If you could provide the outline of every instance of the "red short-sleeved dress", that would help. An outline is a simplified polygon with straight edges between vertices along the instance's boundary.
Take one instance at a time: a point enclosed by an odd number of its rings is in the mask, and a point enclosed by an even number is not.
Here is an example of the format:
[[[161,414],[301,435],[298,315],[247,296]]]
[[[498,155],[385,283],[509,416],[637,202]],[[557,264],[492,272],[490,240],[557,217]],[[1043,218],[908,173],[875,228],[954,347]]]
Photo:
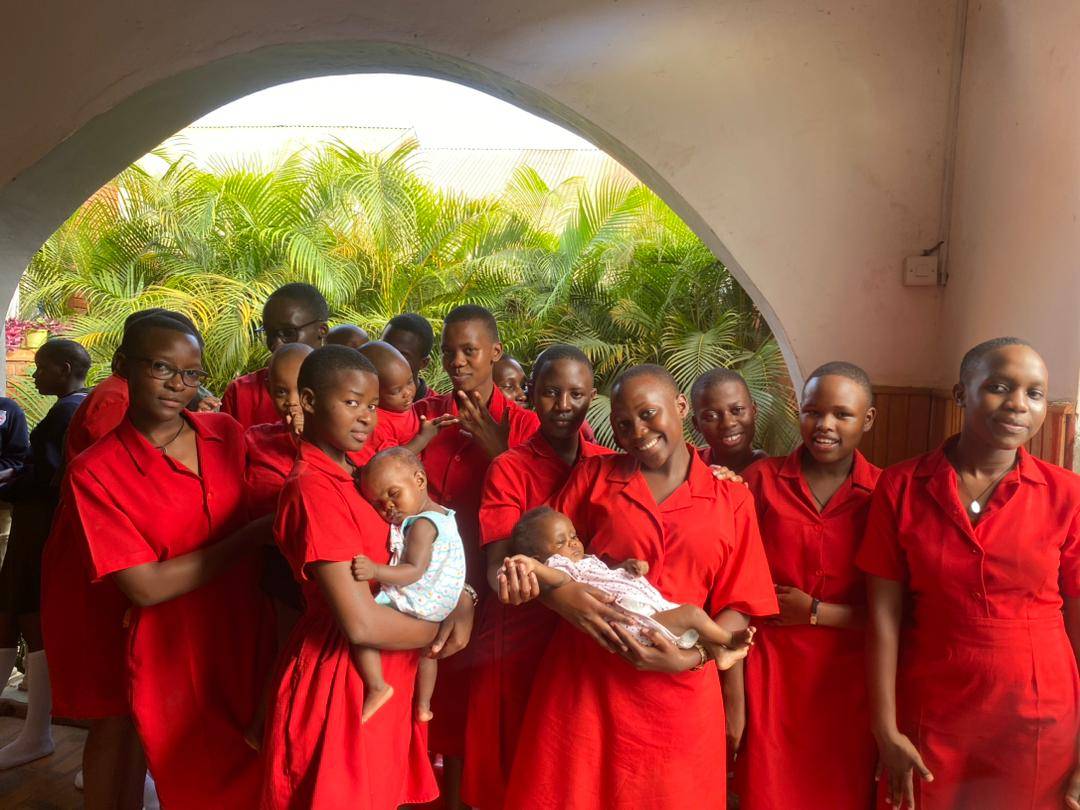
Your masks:
[[[60,503],[43,552],[41,615],[51,673],[53,712],[56,716],[92,720],[129,714],[126,686],[123,617],[130,603],[111,581],[93,582],[79,527],[79,517],[72,505],[66,473]],[[65,437],[65,457],[67,464],[121,423],[128,406],[128,382],[114,373],[97,384],[74,412]]]
[[[479,515],[482,482],[492,459],[459,425],[452,425],[441,430],[422,453],[422,461],[427,472],[432,499],[455,511],[459,530],[465,549],[468,582],[475,588],[483,602],[489,589],[486,584],[486,563],[480,550]],[[442,663],[432,705],[434,718],[430,725],[430,745],[432,750],[447,755],[463,755],[465,746],[465,730],[470,679],[473,666],[473,649],[472,644],[465,650]],[[496,386],[488,406],[493,419],[498,423],[509,412],[509,448],[519,446],[536,432],[538,425],[536,414],[509,401]],[[452,393],[429,397],[413,405],[416,415],[431,419],[444,414],[458,415],[457,403]]]
[[[245,428],[260,424],[280,422],[281,416],[268,390],[268,367],[237,378],[229,383],[222,397],[221,412],[230,415]]]
[[[944,451],[946,446],[886,470],[878,482],[857,564],[869,574],[903,583],[910,613],[902,636],[897,679],[897,708],[899,729],[910,737],[936,779],[930,784],[915,778],[916,803],[923,810],[966,808],[1056,810],[1062,806],[1066,783],[1077,763],[1080,693],[1076,660],[1063,624],[1062,597],[1080,598],[1080,476],[1041,461],[1020,448],[1017,465],[999,485],[973,528],[957,495],[957,476]]]
[[[573,810],[725,808],[725,711],[718,676],[711,661],[704,669],[675,674],[640,672],[564,622],[557,629],[535,679],[508,787],[507,808],[556,808]],[[672,602],[697,604],[714,616],[727,607],[758,617],[775,613],[778,606],[756,523],[752,496],[744,486],[717,481],[692,450],[689,478],[658,506],[633,458],[621,455],[592,458],[579,465],[551,505],[571,517],[589,552],[616,562],[633,557],[650,563],[648,578]]]
[[[301,441],[298,459],[284,486],[275,523],[275,537],[305,590],[306,608],[279,660],[278,683],[264,742],[266,770],[262,799],[262,808],[388,810],[402,804],[427,802],[439,795],[426,753],[425,727],[413,721],[412,695],[419,652],[382,652],[383,675],[395,690],[394,696],[368,723],[360,725],[365,686],[351,659],[350,648],[318,584],[307,576],[306,565],[322,561],[348,561],[360,553],[384,564],[389,561],[388,526],[357,492],[352,478],[314,445]]]
[[[865,672],[865,630],[802,625],[778,627],[760,626],[754,649],[745,664],[747,727],[736,765],[736,784],[741,810],[765,810],[790,805],[839,810],[867,810],[873,802],[877,750],[871,734]],[[802,473],[803,446],[786,457],[770,458],[753,464],[743,475],[755,498],[761,534],[774,583],[796,587],[825,602],[865,607],[865,578],[855,565],[856,551],[864,533],[871,496],[881,471],[856,451],[850,475],[820,513]]]
[[[557,626],[558,616],[537,602],[515,607],[505,605],[491,597],[484,604],[473,640],[477,664],[470,692],[466,737],[466,753],[462,795],[467,804],[480,810],[497,810],[504,806],[505,791],[533,679],[547,643]],[[485,478],[479,517],[482,546],[508,537],[522,513],[548,502],[562,486],[572,472],[539,431],[526,442],[494,459]],[[578,461],[612,453],[608,448],[582,441]]]
[[[209,798],[223,806],[252,806],[258,795],[260,775],[259,757],[244,743],[243,730],[251,720],[273,657],[273,626],[268,604],[257,588],[257,555],[251,553],[200,589],[152,607],[130,607],[122,620],[126,626],[126,686],[128,702],[164,807],[205,807]],[[195,431],[201,469],[198,476],[155,448],[126,420],[75,460],[69,471],[68,498],[79,523],[82,553],[95,582],[132,566],[171,559],[211,545],[247,524],[243,487],[244,445],[241,428],[230,418],[216,413],[184,414]],[[81,639],[83,645],[96,644],[98,639]]]

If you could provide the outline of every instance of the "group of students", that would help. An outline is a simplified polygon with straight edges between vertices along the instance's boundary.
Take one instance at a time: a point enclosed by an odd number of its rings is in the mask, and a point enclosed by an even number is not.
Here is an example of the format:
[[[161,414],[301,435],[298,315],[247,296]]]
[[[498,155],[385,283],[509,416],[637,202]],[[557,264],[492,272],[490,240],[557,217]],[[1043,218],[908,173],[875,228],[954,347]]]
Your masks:
[[[619,454],[594,442],[586,417],[595,392],[592,365],[575,346],[550,345],[525,369],[505,357],[494,317],[480,306],[458,306],[443,321],[439,354],[453,390],[437,394],[422,379],[435,347],[431,325],[414,313],[394,317],[376,341],[354,326],[329,329],[326,300],[310,285],[289,284],[269,296],[262,315],[270,365],[231,383],[220,401],[197,394],[204,379],[202,338],[179,313],[153,309],[130,317],[110,375],[87,395],[80,385],[90,361],[72,341],[50,341],[38,353],[39,390],[61,397],[47,419],[68,421],[63,459],[55,435],[32,468],[56,515],[35,543],[19,543],[20,517],[1,581],[12,622],[0,661],[10,671],[16,632],[27,637],[31,686],[51,681],[54,713],[90,721],[83,763],[88,808],[139,808],[148,766],[163,807],[388,808],[432,801],[478,808],[725,808],[730,787],[744,810],[775,808],[1079,808],[1080,477],[1031,456],[1024,448],[1046,416],[1047,370],[1035,349],[1017,338],[989,340],[966,354],[953,395],[965,414],[962,431],[932,452],[881,471],[857,450],[875,415],[871,382],[858,366],[834,361],[813,371],[800,394],[801,445],[786,457],[768,458],[753,447],[756,407],[742,377],[722,368],[701,375],[687,400],[664,368],[647,364],[624,370],[611,387],[611,423]],[[48,747],[24,732],[9,766]],[[683,439],[688,418],[708,444],[699,450]],[[33,548],[41,569],[40,630],[36,587]],[[441,757],[441,786],[431,767]]]

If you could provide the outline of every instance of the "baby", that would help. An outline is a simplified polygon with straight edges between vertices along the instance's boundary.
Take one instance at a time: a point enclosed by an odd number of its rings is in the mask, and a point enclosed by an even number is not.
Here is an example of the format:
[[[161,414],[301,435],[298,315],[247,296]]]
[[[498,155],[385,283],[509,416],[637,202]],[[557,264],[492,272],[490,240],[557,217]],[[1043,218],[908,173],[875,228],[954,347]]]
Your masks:
[[[362,470],[360,482],[361,493],[391,526],[391,560],[389,565],[380,565],[363,555],[354,558],[352,564],[353,577],[360,582],[374,580],[383,585],[375,601],[417,618],[436,623],[443,621],[456,606],[465,582],[465,556],[453,512],[432,501],[428,494],[426,474],[416,456],[407,448],[397,447],[378,452]],[[353,659],[365,683],[365,697],[362,709],[362,723],[366,721],[392,697],[393,690],[383,678],[380,652],[372,648],[354,647]],[[424,657],[419,664],[416,692],[416,718],[423,723],[431,720],[430,702],[437,676],[437,661]]]
[[[587,555],[572,523],[567,516],[544,505],[524,513],[511,533],[511,555],[504,563],[504,569],[516,564],[519,574],[534,573],[542,589],[547,590],[559,587],[572,580],[586,583],[614,596],[616,605],[628,615],[628,629],[646,645],[650,644],[642,629],[655,630],[680,648],[688,649],[700,642],[720,670],[728,669],[747,655],[753,642],[754,628],[732,632],[715,623],[704,610],[689,604],[680,605],[669,601],[644,577],[650,567],[643,560],[629,559],[612,568],[595,556]]]

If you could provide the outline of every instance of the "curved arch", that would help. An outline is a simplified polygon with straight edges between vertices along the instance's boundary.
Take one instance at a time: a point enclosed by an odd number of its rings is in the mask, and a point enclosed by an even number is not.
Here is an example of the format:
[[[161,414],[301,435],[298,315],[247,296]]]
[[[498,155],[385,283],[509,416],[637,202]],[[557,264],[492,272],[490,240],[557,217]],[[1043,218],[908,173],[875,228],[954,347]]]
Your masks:
[[[453,81],[486,93],[574,131],[614,157],[661,197],[695,232],[732,273],[763,314],[779,344],[794,384],[800,388],[803,376],[782,323],[757,286],[707,223],[661,173],[611,133],[541,91],[480,65],[427,50],[382,42],[278,44],[227,57],[174,75],[137,92],[80,128],[40,161],[0,189],[0,296],[9,301],[24,267],[43,242],[89,196],[128,165],[191,122],[229,102],[267,87],[307,78],[369,72],[399,72]]]

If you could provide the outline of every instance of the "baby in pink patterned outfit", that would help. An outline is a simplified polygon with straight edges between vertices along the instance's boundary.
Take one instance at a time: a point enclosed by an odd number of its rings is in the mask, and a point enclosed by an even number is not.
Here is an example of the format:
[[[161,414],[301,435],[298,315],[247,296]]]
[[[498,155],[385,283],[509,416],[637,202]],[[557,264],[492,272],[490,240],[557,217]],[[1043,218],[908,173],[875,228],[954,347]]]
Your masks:
[[[681,648],[688,649],[700,643],[719,669],[726,670],[747,655],[753,642],[754,627],[734,632],[720,626],[701,608],[688,604],[681,605],[668,601],[645,577],[649,569],[648,562],[629,558],[613,568],[594,555],[587,555],[568,516],[542,505],[523,514],[510,536],[513,555],[505,560],[504,567],[517,566],[519,576],[534,573],[543,591],[557,588],[573,580],[593,586],[615,597],[615,603],[627,616],[627,628],[644,644],[651,644],[644,630],[657,632]]]

